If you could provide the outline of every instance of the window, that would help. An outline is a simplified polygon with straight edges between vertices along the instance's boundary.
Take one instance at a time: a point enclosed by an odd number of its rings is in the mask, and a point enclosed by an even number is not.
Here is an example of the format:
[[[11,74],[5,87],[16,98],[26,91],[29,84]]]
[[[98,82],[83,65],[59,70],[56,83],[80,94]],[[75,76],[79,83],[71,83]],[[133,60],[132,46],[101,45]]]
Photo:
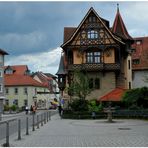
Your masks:
[[[24,88],[24,94],[26,94],[27,96],[28,92],[27,88]]]
[[[89,81],[89,88],[92,89],[100,89],[100,79],[98,78],[90,78]]]
[[[18,88],[14,88],[14,92],[17,96],[18,92]]]
[[[5,74],[13,74],[13,70],[11,69],[7,69],[5,72]]]
[[[91,79],[93,78],[89,79],[89,88],[92,89],[93,87],[93,79]]]
[[[100,63],[101,62],[101,58],[99,57],[101,57],[101,53],[99,52],[87,52],[86,55],[86,62],[89,63]]]
[[[88,39],[97,39],[98,37],[98,32],[94,30],[90,30],[89,32],[88,30],[88,37],[87,35]]]
[[[96,20],[97,20],[95,16],[90,16],[89,18],[89,22],[96,22]]]
[[[129,89],[131,89],[131,82],[129,82]]]
[[[9,100],[7,98],[5,101],[5,105],[8,105],[9,107]]]
[[[0,84],[0,92],[4,91],[3,90],[3,84]]]
[[[7,87],[5,90],[6,95],[7,94],[9,94],[9,89]]]
[[[136,43],[138,45],[140,45],[142,42],[142,40],[137,40]]]
[[[16,98],[13,102],[14,105],[18,106],[18,100]]]
[[[100,80],[101,79],[97,78],[95,80],[95,89],[100,89]]]
[[[3,71],[4,70],[0,69],[0,77],[3,77]]]
[[[129,59],[128,62],[128,68],[130,71],[131,64],[130,66],[131,63]]]
[[[140,64],[140,59],[133,59],[132,62],[134,65]]]

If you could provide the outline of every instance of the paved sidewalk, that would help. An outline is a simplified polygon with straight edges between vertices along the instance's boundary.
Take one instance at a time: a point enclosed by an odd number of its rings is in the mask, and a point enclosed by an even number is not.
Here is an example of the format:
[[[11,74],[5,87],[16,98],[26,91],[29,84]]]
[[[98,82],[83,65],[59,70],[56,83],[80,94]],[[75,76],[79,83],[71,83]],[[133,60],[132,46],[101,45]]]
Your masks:
[[[60,118],[57,113],[56,115],[51,116],[51,120],[38,129],[37,128],[34,132],[30,130],[30,134],[27,136],[22,131],[22,140],[17,140],[16,141],[17,137],[16,135],[11,136],[10,139],[10,146],[21,147],[109,147],[143,147],[147,147],[148,145],[148,121],[136,120],[115,120],[115,123],[107,123],[106,120],[78,120],[60,119]]]

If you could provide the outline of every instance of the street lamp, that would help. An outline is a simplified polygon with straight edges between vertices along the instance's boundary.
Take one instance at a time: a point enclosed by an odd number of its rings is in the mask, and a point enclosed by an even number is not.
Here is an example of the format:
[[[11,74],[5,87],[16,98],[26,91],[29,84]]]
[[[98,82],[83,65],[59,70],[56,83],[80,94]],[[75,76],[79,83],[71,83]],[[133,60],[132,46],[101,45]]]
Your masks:
[[[59,104],[59,113],[61,116],[61,100],[63,96],[63,92],[66,86],[66,74],[67,74],[64,63],[64,56],[62,53],[61,57],[58,71],[56,74],[58,77],[58,86],[60,91]]]

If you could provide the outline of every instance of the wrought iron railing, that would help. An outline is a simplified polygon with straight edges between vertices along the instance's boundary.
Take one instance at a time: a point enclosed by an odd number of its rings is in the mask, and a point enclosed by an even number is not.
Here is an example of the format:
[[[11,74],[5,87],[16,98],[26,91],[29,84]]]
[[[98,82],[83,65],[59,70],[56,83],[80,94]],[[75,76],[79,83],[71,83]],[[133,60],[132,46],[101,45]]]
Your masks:
[[[76,70],[80,70],[95,71],[110,70],[120,70],[120,64],[118,63],[84,63],[82,64],[72,64],[68,65],[68,70],[73,70],[71,71]]]

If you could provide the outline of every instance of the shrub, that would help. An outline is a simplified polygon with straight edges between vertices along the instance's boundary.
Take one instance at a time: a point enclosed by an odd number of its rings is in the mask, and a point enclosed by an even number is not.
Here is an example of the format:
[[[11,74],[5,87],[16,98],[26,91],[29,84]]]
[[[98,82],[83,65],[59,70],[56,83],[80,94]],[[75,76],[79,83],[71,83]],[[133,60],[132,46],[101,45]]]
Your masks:
[[[10,107],[12,111],[16,111],[17,107],[16,105],[13,105]]]
[[[88,111],[88,101],[83,99],[76,99],[74,100],[73,101],[73,102],[69,104],[69,105],[73,111]]]
[[[89,100],[88,107],[90,112],[95,112],[102,111],[103,110],[103,106],[101,102],[99,105],[98,105],[95,99],[90,101]]]
[[[9,111],[10,108],[9,105],[4,105],[4,111]]]

